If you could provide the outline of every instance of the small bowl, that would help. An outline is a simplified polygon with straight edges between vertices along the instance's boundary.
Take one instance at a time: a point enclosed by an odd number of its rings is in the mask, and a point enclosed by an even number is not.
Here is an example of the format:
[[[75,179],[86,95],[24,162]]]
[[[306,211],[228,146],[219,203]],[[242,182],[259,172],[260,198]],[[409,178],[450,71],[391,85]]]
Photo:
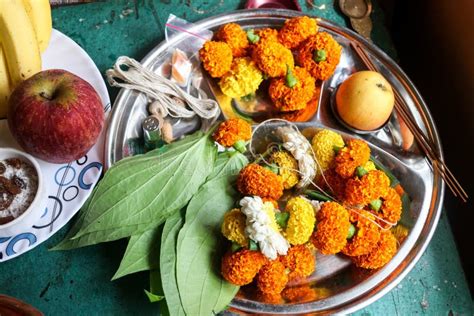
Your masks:
[[[35,169],[38,180],[38,185],[34,199],[25,211],[21,215],[7,223],[0,225],[0,237],[7,237],[16,234],[22,230],[31,228],[34,224],[41,216],[46,206],[47,201],[44,197],[46,190],[43,176],[39,165],[36,159],[30,155],[13,148],[0,148],[0,161],[10,158],[18,158],[29,163]]]
[[[376,129],[370,130],[363,130],[357,129],[346,123],[340,116],[337,110],[336,101],[336,96],[338,87],[336,88],[330,88],[331,92],[330,101],[330,106],[333,114],[339,123],[345,127],[347,129],[355,133],[362,135],[376,133],[383,129],[387,125],[390,120],[392,116],[392,113],[385,122],[381,126]]]

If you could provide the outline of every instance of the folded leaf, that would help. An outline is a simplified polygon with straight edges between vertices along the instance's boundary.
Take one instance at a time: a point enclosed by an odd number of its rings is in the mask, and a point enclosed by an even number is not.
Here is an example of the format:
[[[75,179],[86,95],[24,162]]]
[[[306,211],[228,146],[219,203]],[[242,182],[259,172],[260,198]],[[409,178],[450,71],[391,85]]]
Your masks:
[[[148,298],[151,303],[153,303],[161,301],[164,299],[164,296],[157,295],[150,292],[146,290],[144,290],[144,291]]]
[[[178,291],[176,269],[176,244],[179,231],[184,223],[184,212],[179,211],[175,213],[166,220],[163,230],[161,242],[160,257],[160,271],[162,288],[164,293],[169,314],[175,316],[186,315],[181,304],[180,295]],[[159,287],[156,283],[156,274],[155,277],[155,281],[152,283],[154,287]]]
[[[120,278],[126,275],[141,271],[149,270],[158,268],[159,264],[159,251],[162,228],[162,225],[153,229],[144,232],[144,233],[132,236],[131,237],[124,255],[119,267],[112,279],[113,280]]]
[[[168,146],[166,151],[136,156],[117,164],[110,168],[99,184],[96,192],[85,210],[85,215],[82,221],[82,226],[72,240],[93,234],[86,243],[91,244],[123,238],[151,229],[161,224],[176,210],[184,207],[203,183],[212,170],[216,154],[216,147],[206,134],[198,132]]]
[[[220,263],[224,248],[224,241],[220,232],[220,227],[225,213],[232,208],[238,195],[233,186],[238,171],[249,162],[241,153],[233,153],[230,157],[226,153],[220,155],[216,162],[216,167],[206,183],[191,200],[186,210],[185,224],[178,234],[177,257],[177,278],[179,291],[183,308],[188,315],[211,315],[225,309],[238,291],[238,287],[227,282],[220,276]]]

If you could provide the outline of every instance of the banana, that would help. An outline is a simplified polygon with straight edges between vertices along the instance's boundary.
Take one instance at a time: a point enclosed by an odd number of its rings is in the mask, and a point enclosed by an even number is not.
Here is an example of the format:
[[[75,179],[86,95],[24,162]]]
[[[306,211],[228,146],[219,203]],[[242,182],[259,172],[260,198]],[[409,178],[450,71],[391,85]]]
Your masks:
[[[50,5],[49,0],[23,0],[24,5],[27,13],[34,28],[40,51],[40,52],[44,52],[48,46],[52,30],[52,24],[51,9]]]
[[[7,67],[6,59],[5,59],[2,47],[0,42],[0,119],[6,118],[8,110],[7,102],[11,91],[10,82]]]
[[[33,26],[27,14],[22,0],[0,0],[0,39],[6,59],[11,82],[13,88],[23,81],[41,70],[41,57]]]

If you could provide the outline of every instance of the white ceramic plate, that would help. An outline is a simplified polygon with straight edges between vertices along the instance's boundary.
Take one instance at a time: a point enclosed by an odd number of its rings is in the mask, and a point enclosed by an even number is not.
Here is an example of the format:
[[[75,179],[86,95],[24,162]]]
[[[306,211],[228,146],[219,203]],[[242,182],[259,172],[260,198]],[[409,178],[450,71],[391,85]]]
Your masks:
[[[85,156],[78,160],[67,164],[51,164],[38,159],[47,186],[46,193],[43,198],[48,200],[46,206],[40,219],[28,229],[20,229],[10,236],[0,236],[0,262],[14,258],[30,250],[46,240],[66,224],[79,210],[91,193],[93,188],[99,179],[102,170],[104,155],[104,141],[106,128],[105,126],[97,143]],[[93,86],[100,96],[103,104],[106,117],[110,109],[110,101],[104,80],[93,61],[78,44],[57,30],[53,30],[49,46],[42,56],[43,64],[43,70],[56,68],[68,70],[86,80]],[[0,120],[0,147],[12,147],[22,150],[10,134],[6,120]]]

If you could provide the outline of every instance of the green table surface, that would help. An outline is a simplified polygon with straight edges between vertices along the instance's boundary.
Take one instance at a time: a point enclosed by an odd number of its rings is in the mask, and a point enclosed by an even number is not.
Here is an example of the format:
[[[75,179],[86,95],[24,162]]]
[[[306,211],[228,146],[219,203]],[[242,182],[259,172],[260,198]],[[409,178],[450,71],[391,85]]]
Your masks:
[[[159,313],[157,305],[148,303],[143,291],[148,285],[147,273],[140,273],[112,282],[111,278],[118,266],[126,245],[124,240],[63,252],[52,252],[47,250],[59,242],[68,230],[67,226],[50,239],[33,250],[13,260],[0,264],[0,293],[17,297],[35,306],[48,315],[150,315]],[[192,22],[217,14],[243,8],[246,1],[212,0],[147,0],[123,1],[116,0],[75,6],[58,7],[53,10],[53,26],[75,40],[92,58],[102,73],[112,65],[118,56],[125,55],[140,60],[146,53],[163,40],[164,24],[170,12]],[[379,300],[354,314],[359,315],[411,315],[416,314],[439,315],[474,315],[474,308],[447,218],[443,214],[433,238],[426,251],[414,268],[400,284]],[[304,0],[299,0],[304,12],[328,19],[346,27],[348,23],[332,0],[315,0],[316,7],[309,7]],[[396,56],[387,31],[383,26],[384,16],[376,4],[372,17],[374,24],[372,36],[374,42],[391,55]],[[115,100],[118,90],[109,88],[111,99]]]

